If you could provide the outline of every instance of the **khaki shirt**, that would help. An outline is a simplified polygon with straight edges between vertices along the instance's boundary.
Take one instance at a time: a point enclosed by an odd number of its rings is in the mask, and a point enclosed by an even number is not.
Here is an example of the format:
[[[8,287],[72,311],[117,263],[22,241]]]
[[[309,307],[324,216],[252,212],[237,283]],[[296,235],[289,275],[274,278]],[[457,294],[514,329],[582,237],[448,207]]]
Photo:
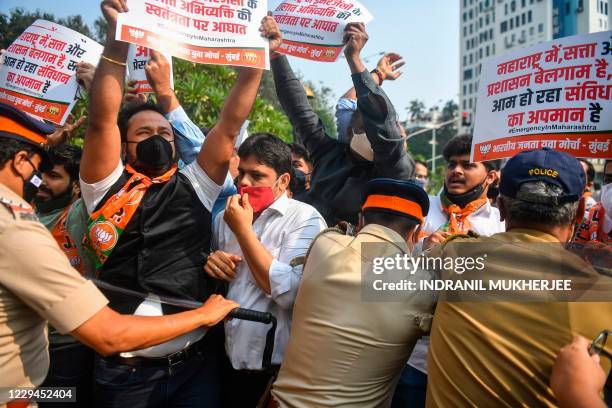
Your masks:
[[[611,329],[612,303],[543,301],[531,302],[486,302],[482,301],[460,302],[440,301],[437,306],[431,331],[428,367],[427,407],[469,406],[522,407],[556,407],[556,401],[549,384],[551,372],[558,351],[578,334],[592,341],[603,329]],[[588,264],[572,254],[568,254],[554,237],[539,231],[514,229],[508,232],[471,240],[467,246],[465,239],[448,243],[442,250],[444,256],[474,257],[481,246],[470,244],[494,244],[499,252],[489,254],[484,272],[491,279],[567,279],[567,275],[592,278],[604,286],[612,283],[610,278],[598,275]],[[602,366],[609,371],[609,363],[602,357]]]
[[[36,218],[30,206],[4,185],[0,184],[0,226],[0,380],[2,387],[31,387],[40,385],[46,376],[49,363],[46,327],[47,319],[61,334],[73,331],[108,304],[106,298],[92,283],[84,279],[72,267],[50,234]],[[8,394],[0,392],[0,404],[8,401]]]
[[[367,301],[362,300],[362,268],[371,273],[373,257],[389,257],[410,252],[402,237],[390,229],[376,225],[366,225],[355,238],[328,230],[316,239],[309,252],[295,304],[290,338],[278,377],[273,386],[272,394],[282,407],[302,408],[325,407],[388,407],[397,381],[418,338],[424,335],[420,325],[422,317],[431,317],[435,300],[433,293],[423,297],[407,295],[397,302]],[[369,251],[367,256],[363,253],[361,244],[379,243],[377,251]],[[431,279],[433,275],[419,271],[411,279]]]

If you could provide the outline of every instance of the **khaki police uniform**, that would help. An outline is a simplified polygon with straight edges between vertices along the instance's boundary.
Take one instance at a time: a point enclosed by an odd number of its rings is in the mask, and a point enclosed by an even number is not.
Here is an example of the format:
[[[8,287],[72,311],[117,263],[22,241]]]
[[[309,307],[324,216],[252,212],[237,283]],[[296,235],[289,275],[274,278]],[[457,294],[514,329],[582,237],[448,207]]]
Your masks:
[[[379,225],[368,224],[355,237],[344,235],[336,230],[327,230],[316,239],[309,252],[294,308],[291,334],[277,381],[273,385],[272,394],[278,406],[296,408],[329,407],[384,407],[389,405],[398,378],[418,338],[423,335],[423,320],[431,316],[435,299],[433,292],[415,296],[408,293],[399,301],[367,301],[362,298],[362,270],[372,272],[373,257],[393,257],[397,254],[410,254],[409,250],[403,238],[393,230]],[[419,270],[410,280],[432,279],[433,275]],[[362,244],[368,245],[369,250],[362,250]]]
[[[593,340],[603,329],[611,329],[612,302],[560,302],[548,293],[531,293],[534,301],[513,301],[519,295],[515,292],[516,296],[505,301],[438,302],[431,331],[428,367],[427,407],[471,406],[484,407],[555,407],[556,400],[549,385],[551,372],[557,353],[577,335]],[[587,264],[575,255],[568,253],[554,236],[536,230],[513,229],[508,232],[475,239],[456,239],[445,244],[437,255],[454,258],[478,258],[488,251],[484,270],[472,276],[479,279],[494,280],[580,279],[594,283],[602,288],[612,288],[612,279],[599,275]],[[602,358],[604,369],[609,372],[609,362]],[[465,273],[465,280],[473,277]]]
[[[61,334],[73,331],[99,311],[107,304],[107,299],[91,282],[84,279],[73,268],[50,234],[37,219],[31,207],[20,197],[0,183],[0,384],[4,387],[35,387],[42,383],[46,376],[49,364],[47,345],[47,319]],[[8,392],[0,392],[0,406],[8,401]]]

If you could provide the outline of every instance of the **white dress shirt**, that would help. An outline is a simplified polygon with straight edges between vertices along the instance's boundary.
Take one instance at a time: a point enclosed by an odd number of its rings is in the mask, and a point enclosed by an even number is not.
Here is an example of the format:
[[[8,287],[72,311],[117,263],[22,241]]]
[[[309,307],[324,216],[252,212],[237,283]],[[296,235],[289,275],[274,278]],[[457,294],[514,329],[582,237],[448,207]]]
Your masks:
[[[471,230],[482,236],[490,236],[505,231],[505,223],[500,220],[500,214],[498,209],[490,205],[488,199],[486,203],[467,217],[471,224]],[[449,215],[444,211],[439,194],[438,196],[429,196],[430,204],[430,208],[422,231],[428,236],[437,231],[449,221]],[[427,358],[429,343],[429,336],[424,336],[418,340],[408,361],[408,365],[426,374],[427,374]]]
[[[293,267],[289,264],[295,258],[305,256],[313,240],[327,226],[323,218],[313,206],[288,198],[285,193],[268,208],[263,211],[253,224],[253,229],[258,239],[274,258],[269,271],[271,294],[266,294],[257,283],[250,270],[237,239],[229,227],[223,220],[223,211],[214,220],[213,233],[213,247],[224,252],[240,256],[243,260],[237,264],[236,277],[230,284],[227,298],[238,302],[242,308],[251,309],[262,312],[268,312],[275,316],[278,322],[272,359],[272,364],[281,364],[290,333],[293,306],[302,274],[302,265]],[[225,349],[234,369],[261,370],[262,361],[268,325],[236,319],[225,322]]]

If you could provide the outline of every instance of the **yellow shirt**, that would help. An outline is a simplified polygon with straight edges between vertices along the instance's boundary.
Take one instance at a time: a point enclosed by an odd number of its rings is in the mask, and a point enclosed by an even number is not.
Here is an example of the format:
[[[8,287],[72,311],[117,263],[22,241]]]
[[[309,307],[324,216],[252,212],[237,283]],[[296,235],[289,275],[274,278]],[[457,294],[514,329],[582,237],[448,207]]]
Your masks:
[[[45,227],[38,222],[30,206],[5,186],[0,184],[0,382],[3,387],[33,387],[39,385],[46,378],[49,362],[47,346],[46,319],[61,333],[68,333],[77,328],[105,306],[107,301],[103,294],[90,282],[81,277],[71,266],[66,257]],[[0,390],[0,404],[8,401],[7,393]]]
[[[401,301],[378,302],[362,300],[362,269],[371,273],[373,256],[385,257],[408,253],[408,248],[400,235],[389,229],[376,225],[366,225],[355,238],[332,231],[325,232],[316,239],[310,250],[295,303],[291,334],[277,381],[273,385],[272,394],[282,407],[300,408],[327,407],[384,407],[389,405],[397,380],[418,338],[422,336],[420,320],[431,316],[435,299],[433,293],[423,293],[419,296],[405,295]],[[433,275],[419,271],[411,279],[431,279]],[[379,244],[366,254],[361,244]]]
[[[593,340],[602,330],[612,327],[612,302],[480,302],[439,302],[434,317],[428,361],[427,407],[471,406],[486,407],[556,407],[555,397],[549,386],[549,380],[556,353],[577,334]],[[612,282],[610,278],[598,275],[590,266],[571,254],[555,255],[564,249],[553,236],[538,231],[514,229],[508,232],[469,241],[473,243],[494,244],[500,253],[489,255],[484,272],[490,278],[542,279],[567,278],[568,273],[574,276],[590,277],[608,285]],[[465,241],[450,242],[442,251],[445,256],[474,256],[481,246],[466,245]]]

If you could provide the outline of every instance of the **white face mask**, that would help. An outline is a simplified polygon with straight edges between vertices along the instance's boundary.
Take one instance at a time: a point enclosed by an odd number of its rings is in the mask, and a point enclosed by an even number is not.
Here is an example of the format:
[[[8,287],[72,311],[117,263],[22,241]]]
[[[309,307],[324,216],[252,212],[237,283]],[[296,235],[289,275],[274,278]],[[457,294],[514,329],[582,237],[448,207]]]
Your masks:
[[[366,160],[372,162],[374,158],[374,154],[370,142],[365,133],[354,133],[350,143],[350,147],[352,151],[353,151]]]

